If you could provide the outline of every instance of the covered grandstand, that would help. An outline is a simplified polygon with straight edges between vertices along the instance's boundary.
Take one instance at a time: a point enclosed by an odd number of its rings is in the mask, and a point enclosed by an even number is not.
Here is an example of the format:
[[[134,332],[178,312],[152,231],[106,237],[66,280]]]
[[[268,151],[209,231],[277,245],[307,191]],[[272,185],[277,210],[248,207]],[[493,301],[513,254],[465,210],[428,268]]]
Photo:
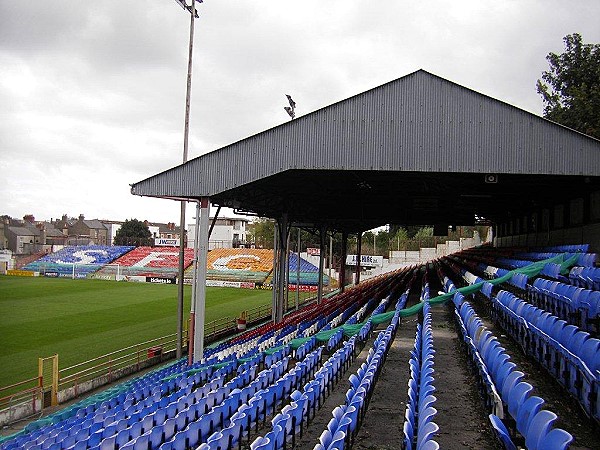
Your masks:
[[[328,230],[358,234],[384,223],[450,225],[472,225],[478,216],[495,226],[495,246],[468,251],[378,277],[287,314],[275,314],[273,320],[210,348],[195,347],[193,365],[182,360],[115,387],[32,424],[24,432],[1,444],[3,450],[37,446],[59,448],[148,449],[302,449],[399,448],[404,449],[519,448],[536,449],[597,448],[600,418],[600,307],[597,259],[600,243],[600,142],[426,72],[417,72],[195,159],[133,185],[133,194],[199,202],[202,210],[200,258],[207,259],[210,202],[278,219],[277,273],[285,273],[285,242],[291,224],[320,232],[322,242]],[[276,277],[273,311],[280,307],[284,293],[282,276]]]
[[[419,71],[204,155],[132,185],[131,192],[136,195],[202,202],[202,216],[208,218],[210,203],[277,219],[278,247],[284,249],[291,224],[318,231],[323,242],[328,231],[342,232],[343,238],[387,223],[409,225],[429,224],[446,231],[448,225],[474,225],[476,218],[494,226],[497,245],[523,244],[536,245],[560,244],[567,238],[599,247],[600,221],[597,199],[600,195],[600,143],[594,139],[424,71]],[[282,320],[285,282],[283,276],[277,278],[274,320]],[[277,253],[276,273],[284,274],[287,256],[281,251]],[[200,230],[201,241],[208,239],[208,220]]]

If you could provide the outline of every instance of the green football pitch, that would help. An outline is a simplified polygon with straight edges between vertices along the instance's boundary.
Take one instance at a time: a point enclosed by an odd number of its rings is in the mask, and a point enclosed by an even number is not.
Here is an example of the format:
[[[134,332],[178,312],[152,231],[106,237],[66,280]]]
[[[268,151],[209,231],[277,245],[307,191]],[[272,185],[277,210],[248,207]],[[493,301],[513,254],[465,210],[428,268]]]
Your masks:
[[[125,347],[163,336],[175,333],[177,325],[177,286],[146,283],[133,283],[96,280],[80,280],[0,276],[0,387],[5,386],[37,376],[38,358],[59,354],[60,367],[64,368]],[[237,317],[241,311],[271,303],[272,291],[208,287],[206,302],[206,321],[227,317]],[[185,286],[185,321],[189,317],[191,288]]]

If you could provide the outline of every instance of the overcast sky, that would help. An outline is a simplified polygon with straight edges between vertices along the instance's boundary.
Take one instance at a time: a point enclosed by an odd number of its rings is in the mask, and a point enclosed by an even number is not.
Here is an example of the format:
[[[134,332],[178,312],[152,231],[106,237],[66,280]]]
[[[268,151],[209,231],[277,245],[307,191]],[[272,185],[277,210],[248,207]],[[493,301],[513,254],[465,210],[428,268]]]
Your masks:
[[[196,20],[189,159],[288,121],[285,94],[289,92],[297,103],[297,115],[302,115],[423,68],[449,80],[540,115],[543,107],[534,83],[548,67],[545,55],[563,50],[563,36],[579,31],[586,43],[600,43],[600,2],[595,0],[431,1],[380,0],[369,2],[354,0],[306,0],[299,2],[279,0],[207,0],[199,6],[200,19]],[[183,155],[183,133],[189,26],[189,15],[173,0],[119,0],[31,2],[0,0],[0,213],[19,218],[31,212],[38,220],[83,214],[88,218],[124,220],[130,218],[167,222],[179,220],[179,203],[172,201],[131,196],[128,185],[181,163]]]

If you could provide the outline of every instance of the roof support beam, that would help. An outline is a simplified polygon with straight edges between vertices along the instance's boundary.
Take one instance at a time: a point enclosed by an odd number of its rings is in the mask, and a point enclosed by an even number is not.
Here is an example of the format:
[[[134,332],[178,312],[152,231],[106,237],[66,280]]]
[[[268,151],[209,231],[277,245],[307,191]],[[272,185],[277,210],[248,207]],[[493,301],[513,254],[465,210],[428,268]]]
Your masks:
[[[339,288],[341,293],[345,292],[344,291],[346,280],[346,268],[347,246],[347,240],[348,236],[347,232],[342,232],[342,236],[341,247],[342,245],[341,256],[340,268],[339,277]]]
[[[275,322],[279,322],[283,320],[283,316],[285,309],[286,296],[285,292],[287,288],[287,276],[286,272],[288,255],[288,251],[287,247],[289,230],[287,213],[283,213],[281,218],[276,223],[277,248],[276,253],[277,257],[276,278],[273,279],[273,287],[276,291],[274,298],[274,318]]]
[[[208,251],[209,227],[210,204],[209,197],[202,197],[200,200],[200,222],[197,230],[198,238],[198,248],[197,252],[198,256],[197,264],[196,277],[194,281],[195,293],[192,304],[191,320],[193,324],[193,347],[189,353],[193,354],[192,363],[201,361],[203,356],[205,313],[206,291],[207,257]]]
[[[360,281],[360,277],[361,265],[360,266],[361,259],[362,237],[362,232],[358,232],[360,233],[357,233],[357,249],[356,264],[356,268],[355,285],[358,285]]]
[[[319,265],[319,272],[318,270],[319,276],[318,281],[317,300],[317,304],[320,304],[322,302],[323,290],[324,265],[324,260],[326,251],[325,249],[326,245],[325,240],[327,230],[323,225],[320,229],[319,237],[320,237]]]

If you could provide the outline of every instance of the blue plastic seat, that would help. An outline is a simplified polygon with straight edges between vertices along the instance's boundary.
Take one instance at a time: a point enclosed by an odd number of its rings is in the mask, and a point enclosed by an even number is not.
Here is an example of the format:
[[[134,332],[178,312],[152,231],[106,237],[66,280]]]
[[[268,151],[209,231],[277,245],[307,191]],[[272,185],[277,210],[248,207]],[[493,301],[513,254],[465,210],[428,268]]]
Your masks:
[[[508,402],[509,393],[516,384],[521,381],[524,377],[524,373],[520,371],[514,370],[508,374],[508,375],[505,379],[500,391],[501,393],[501,397],[503,401]]]
[[[163,425],[163,436],[165,441],[167,441],[171,440],[174,435],[176,431],[176,423],[174,418],[168,418]]]
[[[508,393],[508,402],[507,400],[509,414],[516,420],[518,415],[518,411],[521,406],[531,394],[533,387],[532,385],[526,382],[518,382]]]
[[[412,450],[413,446],[414,436],[414,428],[413,424],[408,421],[405,421],[403,425],[403,441],[405,450]]]
[[[319,441],[322,446],[326,448],[328,448],[331,443],[333,439],[333,434],[330,430],[326,429],[321,433],[319,437]]]
[[[163,429],[162,425],[156,425],[155,427],[150,430],[149,435],[150,447],[154,448],[158,447],[163,440]]]
[[[535,415],[531,421],[525,437],[525,443],[528,450],[546,450],[539,446],[543,438],[547,435],[553,424],[557,419],[557,415],[547,410],[541,410]]]
[[[104,438],[101,442],[100,445],[100,450],[113,450],[117,447],[115,445],[116,439],[116,435],[115,435]],[[62,448],[60,444],[59,445],[58,449]],[[52,447],[49,448],[52,450]]]
[[[115,441],[116,445],[120,448],[132,439],[130,439],[129,429],[123,429],[117,433],[116,439]]]
[[[140,435],[135,439],[133,447],[134,450],[147,450],[149,445],[149,435]]]
[[[430,406],[422,410],[419,410],[418,422],[419,428],[423,427],[424,426],[433,420],[434,416],[437,414],[437,410]]]
[[[516,427],[519,432],[522,436],[526,436],[530,423],[533,418],[541,409],[545,402],[542,398],[535,396],[529,396],[518,409],[516,420]]]
[[[539,445],[539,450],[565,450],[569,448],[569,444],[573,441],[573,436],[567,432],[559,428],[556,428],[551,430],[540,440]]]
[[[250,449],[253,450],[269,450],[274,449],[274,448],[271,442],[268,438],[258,436],[250,445]]]
[[[579,356],[591,371],[594,374],[596,370],[600,370],[600,366],[598,366],[600,359],[597,358],[600,354],[600,340],[595,338],[590,338],[585,341],[581,346]]]
[[[430,421],[423,426],[418,428],[417,433],[417,448],[419,448],[422,443],[433,438],[433,436],[439,431],[439,427],[434,421]]]
[[[333,437],[331,442],[329,446],[326,448],[329,450],[343,450],[345,441],[346,435],[343,431],[337,431]]]
[[[429,394],[429,395],[421,397],[419,400],[418,407],[419,411],[424,411],[427,407],[431,406],[436,402],[437,398],[433,395]]]
[[[418,446],[418,450],[439,450],[440,447],[438,443],[434,440],[429,440],[425,442],[419,447]]]
[[[510,437],[510,433],[502,421],[494,414],[490,414],[489,419],[494,431],[495,436],[500,442],[506,450],[517,450],[515,445]]]

